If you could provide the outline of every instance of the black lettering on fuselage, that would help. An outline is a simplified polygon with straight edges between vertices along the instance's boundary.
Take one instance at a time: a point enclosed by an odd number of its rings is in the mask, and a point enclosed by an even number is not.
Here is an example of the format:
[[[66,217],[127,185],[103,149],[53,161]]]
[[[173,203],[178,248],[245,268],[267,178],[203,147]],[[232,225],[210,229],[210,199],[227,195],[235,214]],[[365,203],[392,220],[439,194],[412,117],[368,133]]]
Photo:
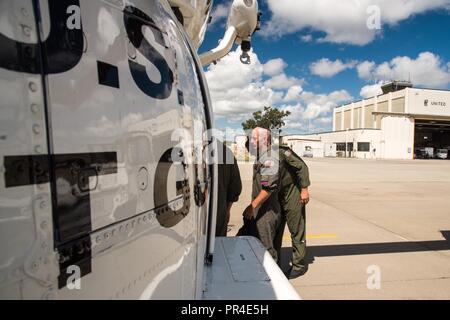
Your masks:
[[[90,192],[98,186],[90,187],[90,178],[104,175],[117,173],[117,152],[106,152],[102,153],[91,153],[43,155],[8,156],[4,157],[5,175],[5,187],[8,188],[52,182],[56,193],[53,197],[53,203],[54,239],[55,245],[60,255],[60,267],[59,288],[65,287],[69,275],[64,271],[69,267],[75,265],[81,268],[81,277],[91,272],[91,248],[90,233],[92,232],[91,215]]]
[[[9,38],[0,33],[0,67],[8,70],[33,74],[54,74],[66,72],[76,66],[79,62],[83,54],[84,42],[82,27],[79,29],[69,29],[67,26],[67,19],[71,16],[67,12],[67,8],[71,6],[79,6],[79,0],[48,0],[50,19],[50,32],[47,38],[40,43],[34,44],[22,43]],[[35,18],[39,20],[40,13],[39,1],[33,1]],[[29,27],[32,29],[37,29],[37,24]]]
[[[143,93],[153,98],[160,99],[165,99],[169,97],[172,91],[173,81],[174,80],[173,73],[164,57],[145,39],[142,30],[143,26],[149,27],[153,34],[156,41],[163,46],[165,46],[164,39],[162,31],[158,28],[150,17],[140,10],[131,6],[127,6],[124,11],[124,22],[128,37],[130,41],[137,50],[157,68],[160,73],[161,77],[160,83],[155,83],[148,77],[145,66],[129,59],[129,67],[133,78],[136,84]]]
[[[180,154],[180,159],[172,159],[174,149],[169,149],[161,157],[156,169],[153,190],[154,193],[155,211],[157,219],[160,225],[166,228],[170,228],[176,225],[188,215],[190,210],[190,191],[189,182],[187,179],[183,181],[176,181],[176,192],[177,196],[181,196],[183,201],[182,207],[178,210],[174,210],[167,205],[169,201],[168,202],[167,188],[170,168],[174,165],[175,162],[182,162],[179,164],[185,166],[182,159],[183,158],[181,150],[174,152]]]
[[[55,74],[67,72],[76,66],[81,60],[85,44],[83,31],[83,27],[77,28],[68,28],[68,20],[70,16],[66,9],[74,6],[79,7],[79,0],[48,0],[51,30],[49,36],[36,44],[21,43],[0,34],[0,67],[13,71],[34,74]],[[144,37],[142,30],[143,25],[149,27],[154,36],[156,42],[166,47],[164,37],[160,28],[155,25],[154,20],[140,10],[128,5],[124,10],[124,25],[129,39],[133,46],[151,63],[155,66],[160,73],[161,79],[160,83],[155,83],[148,77],[145,66],[129,59],[129,68],[133,79],[140,90],[148,96],[157,99],[166,99],[171,95],[174,78],[173,73],[166,60]],[[36,19],[40,22],[40,12],[39,1],[34,1],[34,12]],[[112,87],[118,88],[118,81],[114,81]],[[38,23],[31,27],[36,30]]]

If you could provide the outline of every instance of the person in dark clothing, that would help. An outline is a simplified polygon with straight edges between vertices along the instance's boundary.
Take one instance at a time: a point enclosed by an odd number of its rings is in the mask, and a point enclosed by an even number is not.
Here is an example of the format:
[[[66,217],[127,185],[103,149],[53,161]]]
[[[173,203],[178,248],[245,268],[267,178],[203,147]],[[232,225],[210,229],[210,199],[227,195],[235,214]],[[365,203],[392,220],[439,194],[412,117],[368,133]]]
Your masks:
[[[224,237],[227,236],[227,228],[230,217],[230,213],[233,203],[238,201],[242,190],[242,185],[239,168],[236,160],[231,150],[226,145],[219,141],[218,151],[219,149],[218,180],[218,202],[217,209],[216,232],[216,236]]]

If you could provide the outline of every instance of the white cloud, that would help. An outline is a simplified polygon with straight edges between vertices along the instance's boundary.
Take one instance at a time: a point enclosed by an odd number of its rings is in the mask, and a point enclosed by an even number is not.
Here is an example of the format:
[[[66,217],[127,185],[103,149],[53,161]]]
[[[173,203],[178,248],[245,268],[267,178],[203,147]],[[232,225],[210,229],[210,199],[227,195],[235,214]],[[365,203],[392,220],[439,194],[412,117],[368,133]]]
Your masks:
[[[284,105],[279,108],[284,111],[288,111],[291,113],[289,117],[286,118],[285,122],[286,126],[282,129],[285,130],[293,130],[302,131],[303,128],[304,130],[305,124],[305,120],[304,116],[305,108],[299,103],[292,105]]]
[[[262,30],[267,35],[281,35],[296,32],[305,29],[311,29],[325,33],[324,37],[318,40],[325,42],[342,43],[360,45],[364,45],[374,40],[381,30],[370,30],[367,26],[367,22],[370,16],[367,12],[370,5],[377,5],[381,11],[381,21],[382,27],[385,25],[392,26],[413,16],[434,9],[450,8],[450,0],[405,0],[401,1],[383,0],[294,0],[268,0],[268,4],[272,14],[272,18]]]
[[[305,42],[309,43],[307,42],[312,42],[314,40],[312,35],[308,34],[309,35],[304,35],[300,37],[301,41]]]
[[[373,71],[376,65],[375,62],[369,61],[364,61],[357,66],[358,76],[362,79],[366,80],[370,80],[372,77]]]
[[[297,85],[290,87],[286,94],[283,100],[283,101],[287,102],[291,101],[298,100],[300,99],[301,95],[300,95],[303,90],[303,89],[301,86]]]
[[[270,89],[255,84],[251,84],[241,89],[237,88],[231,89],[228,93],[220,94],[212,92],[212,95],[214,112],[219,115],[227,115],[229,120],[233,122],[237,122],[246,117],[251,113],[260,110],[265,106],[271,105],[275,102],[281,100],[283,94],[275,92]]]
[[[231,5],[231,1],[230,3],[224,4],[220,4],[216,6],[214,6],[214,8],[211,14],[212,19],[211,22],[212,25],[216,24],[226,19],[227,18],[230,11]]]
[[[302,133],[322,132],[331,130],[330,124],[332,123],[333,115],[331,111],[323,113],[319,111],[320,107],[316,106],[316,107],[311,106],[306,108],[300,104],[293,105],[283,106],[282,105],[281,110],[282,110],[291,112],[290,116],[285,120],[286,125],[283,129],[283,132]],[[310,116],[315,113],[320,115],[315,118]],[[313,109],[318,108],[315,110]]]
[[[235,88],[243,88],[251,83],[259,81],[262,78],[263,68],[256,54],[252,52],[249,53],[252,63],[248,65],[242,64],[239,58],[241,54],[240,49],[235,50],[223,58],[216,64],[211,64],[208,68],[206,75],[208,81],[209,87],[212,91],[226,91]]]
[[[312,92],[302,92],[298,103],[291,105],[284,105],[280,107],[281,110],[290,111],[291,115],[287,118],[285,130],[293,130],[301,132],[314,131],[319,131],[328,130],[331,122],[333,108],[341,104],[352,100],[353,98],[346,90],[340,90],[325,94],[316,94]]]
[[[305,123],[311,128],[321,128],[328,129],[332,109],[343,102],[353,99],[346,90],[335,91],[328,94],[318,94],[303,90],[302,85],[305,80],[294,77],[289,77],[283,72],[264,81],[266,63],[262,65],[254,51],[250,53],[252,62],[249,66],[242,64],[239,59],[241,52],[238,48],[222,59],[215,65],[209,65],[206,76],[210,90],[215,115],[219,118],[226,118],[226,124],[239,123],[249,118],[252,112],[260,110],[265,106],[274,106],[283,110],[288,110],[293,112],[286,121],[287,129],[299,131],[305,129]],[[277,72],[272,70],[271,74],[275,74],[283,70],[279,67]],[[283,64],[281,59],[272,59],[278,61],[279,66]]]
[[[343,102],[348,101],[354,98],[345,90],[338,90],[340,91],[335,91],[329,94],[316,94],[312,92],[306,92],[306,91],[301,94],[301,100],[308,104],[316,104],[323,105],[327,104],[335,106]]]
[[[344,90],[339,91],[335,91],[327,95],[323,94],[318,95],[314,94],[308,94],[308,96],[305,95],[304,99],[308,102],[305,112],[306,119],[315,119],[322,115],[327,113],[331,111],[335,107],[342,103],[347,101],[352,100],[352,96],[348,92]]]
[[[249,113],[262,109],[263,106],[271,105],[283,99],[283,92],[278,92],[267,86],[262,82],[263,70],[263,66],[254,52],[250,52],[251,61],[251,65],[245,65],[241,63],[239,57],[242,54],[239,48],[222,59],[215,65],[210,65],[205,73],[210,91],[213,104],[214,113],[219,116],[227,116],[228,120],[236,122],[248,117]]]
[[[308,105],[305,111],[305,117],[308,119],[313,119],[317,118],[323,113],[325,113],[329,111],[329,105],[320,105],[313,103],[312,103]]]
[[[450,83],[450,70],[440,57],[430,52],[423,52],[415,59],[405,56],[397,57],[388,62],[384,62],[378,65],[372,62],[365,61],[358,66],[358,71],[359,77],[365,80],[385,81],[394,80],[407,80],[411,79],[412,83],[417,86],[426,86],[436,88],[446,88]]]
[[[283,73],[273,77],[265,82],[265,86],[275,89],[286,89],[296,85],[300,85],[304,83],[304,80],[296,78],[297,77],[289,77],[285,74]]]
[[[360,96],[366,99],[369,98],[382,94],[381,83],[377,83],[379,84],[369,85],[367,85],[362,88],[360,92]]]
[[[332,115],[327,117],[323,117],[316,120],[317,123],[322,124],[328,125],[332,123],[333,119]]]
[[[287,66],[283,59],[279,58],[275,59],[273,59],[268,61],[268,62],[263,65],[263,71],[265,75],[271,76],[275,76],[281,74]]]
[[[100,136],[104,137],[113,136],[117,133],[117,128],[125,129],[132,125],[142,121],[144,116],[140,113],[129,113],[124,118],[119,121],[111,121],[108,117],[104,116],[97,120],[93,120],[91,125],[86,128],[86,131],[96,136]]]
[[[347,69],[354,68],[357,62],[353,61],[346,63],[344,63],[340,60],[332,61],[327,58],[324,58],[314,62],[310,66],[310,70],[313,75],[317,75],[326,78],[330,78],[343,71]]]

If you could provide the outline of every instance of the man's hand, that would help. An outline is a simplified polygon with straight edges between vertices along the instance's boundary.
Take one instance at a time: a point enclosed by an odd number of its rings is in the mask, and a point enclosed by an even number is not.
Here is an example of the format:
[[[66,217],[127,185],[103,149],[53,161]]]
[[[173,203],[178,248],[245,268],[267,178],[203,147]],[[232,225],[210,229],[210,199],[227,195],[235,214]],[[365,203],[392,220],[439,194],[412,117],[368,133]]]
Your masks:
[[[254,218],[254,215],[255,211],[251,203],[245,210],[244,209],[243,215],[245,219],[250,220]]]
[[[308,188],[303,188],[302,187],[300,196],[302,204],[306,205],[306,203],[307,205],[310,199],[309,192]]]

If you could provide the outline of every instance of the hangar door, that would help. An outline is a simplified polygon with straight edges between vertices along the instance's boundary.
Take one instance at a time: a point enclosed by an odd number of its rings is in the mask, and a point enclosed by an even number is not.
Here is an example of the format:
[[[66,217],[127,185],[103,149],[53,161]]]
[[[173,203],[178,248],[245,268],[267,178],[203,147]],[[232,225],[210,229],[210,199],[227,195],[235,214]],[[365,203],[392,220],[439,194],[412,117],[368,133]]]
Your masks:
[[[415,120],[415,139],[414,143],[415,147],[415,157],[419,159],[439,158],[444,159],[450,158],[450,121],[426,120]]]

